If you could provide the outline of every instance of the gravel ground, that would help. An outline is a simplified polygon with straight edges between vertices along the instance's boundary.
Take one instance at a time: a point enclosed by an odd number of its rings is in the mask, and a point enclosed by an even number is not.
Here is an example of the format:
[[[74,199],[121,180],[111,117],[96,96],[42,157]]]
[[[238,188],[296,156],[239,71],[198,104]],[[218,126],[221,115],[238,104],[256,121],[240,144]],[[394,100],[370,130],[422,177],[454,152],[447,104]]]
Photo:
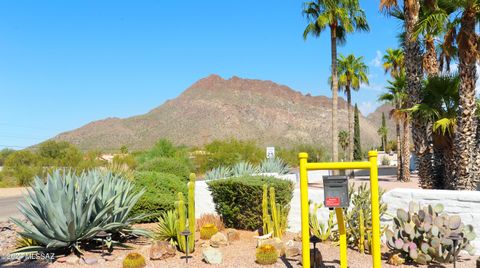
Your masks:
[[[241,239],[233,242],[230,245],[219,248],[223,255],[223,263],[220,265],[214,265],[206,264],[202,259],[202,250],[206,247],[208,242],[202,241],[197,241],[196,251],[192,254],[193,258],[189,259],[188,265],[185,263],[184,254],[179,252],[175,257],[160,261],[153,261],[147,260],[147,267],[163,267],[167,268],[188,267],[230,267],[234,268],[253,267],[265,267],[255,263],[255,255],[256,241],[254,238],[255,232],[239,231]],[[86,259],[96,259],[97,263],[92,265],[80,264],[75,265],[56,262],[52,264],[41,262],[16,262],[4,263],[3,265],[7,267],[41,267],[58,268],[81,267],[121,267],[122,259],[130,252],[138,252],[148,258],[149,244],[146,240],[139,240],[129,244],[135,249],[115,249],[113,256],[114,261],[104,261],[101,257],[99,252],[88,252],[84,255]],[[326,243],[317,245],[321,253],[323,261],[321,267],[339,267],[339,248],[333,245]],[[371,256],[361,254],[356,251],[348,249],[348,259],[349,267],[371,267]],[[279,259],[277,263],[267,267],[301,267],[300,260],[300,255],[291,259]],[[475,267],[475,261],[477,257],[462,256],[460,261],[456,265],[460,268]],[[452,265],[409,266],[405,265],[399,267],[454,267]],[[7,246],[8,251],[0,249],[0,255],[4,255],[13,249],[12,245]],[[283,240],[286,241],[293,239],[295,235],[291,233],[287,233]],[[384,259],[381,267],[396,267],[386,264]],[[295,242],[295,246],[300,247],[300,242]],[[151,228],[153,225],[141,226]],[[386,252],[386,248],[382,251]]]

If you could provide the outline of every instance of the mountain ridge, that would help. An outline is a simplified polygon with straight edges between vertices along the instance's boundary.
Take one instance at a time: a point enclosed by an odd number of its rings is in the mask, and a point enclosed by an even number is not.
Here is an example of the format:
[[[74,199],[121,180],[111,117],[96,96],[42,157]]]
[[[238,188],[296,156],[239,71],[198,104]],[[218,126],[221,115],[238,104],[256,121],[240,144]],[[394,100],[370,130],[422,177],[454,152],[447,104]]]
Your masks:
[[[325,96],[313,96],[294,90],[289,87],[268,80],[246,79],[235,76],[228,79],[212,74],[195,82],[177,97],[166,101],[161,105],[152,109],[147,113],[126,118],[111,117],[91,122],[79,128],[59,134],[52,139],[71,142],[84,150],[96,149],[103,150],[115,150],[124,145],[133,150],[145,149],[153,145],[159,138],[166,138],[179,145],[200,146],[214,140],[232,138],[243,140],[255,140],[261,145],[275,145],[286,146],[298,143],[319,143],[327,148],[331,135],[331,99]],[[368,147],[378,145],[377,124],[362,115],[360,120],[363,145]],[[347,104],[343,98],[339,98],[339,129],[347,129],[346,114]]]

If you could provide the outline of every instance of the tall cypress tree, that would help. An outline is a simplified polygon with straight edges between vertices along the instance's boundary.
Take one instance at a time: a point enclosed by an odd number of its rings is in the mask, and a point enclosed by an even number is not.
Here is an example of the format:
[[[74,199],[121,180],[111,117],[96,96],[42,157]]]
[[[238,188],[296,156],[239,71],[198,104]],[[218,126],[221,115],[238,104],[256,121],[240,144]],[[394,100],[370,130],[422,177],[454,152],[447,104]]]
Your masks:
[[[360,135],[360,130],[359,113],[357,104],[355,104],[354,117],[354,156],[353,154],[354,160],[361,160],[362,158],[362,153]]]

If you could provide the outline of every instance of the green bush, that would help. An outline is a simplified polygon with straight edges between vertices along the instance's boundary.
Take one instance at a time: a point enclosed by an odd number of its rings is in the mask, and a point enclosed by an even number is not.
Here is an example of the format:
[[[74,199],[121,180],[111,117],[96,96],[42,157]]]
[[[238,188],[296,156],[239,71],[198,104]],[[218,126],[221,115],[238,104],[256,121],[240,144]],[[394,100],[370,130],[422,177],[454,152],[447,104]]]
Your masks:
[[[23,186],[28,186],[32,182],[34,177],[42,174],[42,168],[40,164],[41,160],[38,155],[30,151],[26,150],[22,150],[10,154],[6,159],[4,165],[4,173],[16,178],[18,185]]]
[[[166,173],[173,174],[182,178],[186,181],[190,173],[190,169],[188,165],[183,161],[173,158],[162,157],[158,157],[149,160],[139,165],[138,170],[141,171],[152,171],[162,173]]]
[[[289,148],[278,148],[276,151],[276,156],[286,162],[286,164],[292,167],[298,167],[299,163],[298,155],[300,152],[304,152],[308,153],[308,162],[319,162],[330,161],[330,156],[327,152],[322,146],[307,144],[299,144]]]
[[[212,181],[208,182],[208,186],[211,192],[217,213],[222,216],[223,221],[227,227],[239,229],[254,230],[262,227],[262,206],[263,184],[267,184],[270,187],[274,187],[276,194],[276,203],[289,210],[289,205],[293,195],[293,184],[289,181],[273,178],[275,177],[255,176],[246,176]]]
[[[181,192],[187,195],[187,185],[183,179],[178,176],[171,174],[155,172],[148,172],[136,172],[134,182],[137,189],[145,188],[147,190],[134,207],[131,213],[134,215],[143,214],[154,213],[157,215],[152,215],[143,219],[143,222],[155,222],[161,212],[175,209],[174,204],[177,196],[177,192]]]
[[[265,155],[264,149],[260,148],[254,141],[241,141],[234,139],[222,141],[218,140],[206,145],[205,148],[207,160],[203,162],[199,169],[202,172],[221,166],[232,166],[239,162],[244,161],[250,162],[253,164],[259,164],[264,159]]]

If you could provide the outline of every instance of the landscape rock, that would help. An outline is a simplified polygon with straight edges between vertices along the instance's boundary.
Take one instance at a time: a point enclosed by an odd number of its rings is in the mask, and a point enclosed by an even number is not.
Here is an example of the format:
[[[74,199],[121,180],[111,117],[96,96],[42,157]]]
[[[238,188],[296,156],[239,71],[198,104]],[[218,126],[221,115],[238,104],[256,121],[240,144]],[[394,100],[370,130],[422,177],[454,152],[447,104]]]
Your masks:
[[[68,258],[67,256],[66,263],[71,265],[75,265],[79,263],[79,260],[80,258],[76,256],[69,256]]]
[[[286,243],[285,256],[287,258],[292,258],[301,254],[301,252],[300,248],[293,243],[293,241],[290,240],[290,241]],[[291,241],[292,243],[290,243]]]
[[[258,240],[257,245],[257,247],[259,247],[266,244],[269,244],[273,246],[278,250],[279,254],[279,256],[283,256],[285,255],[286,247],[284,242],[279,238],[275,237],[276,238],[272,238],[266,239]]]
[[[210,240],[210,246],[213,247],[217,248],[221,246],[225,246],[228,245],[228,240],[226,236],[222,233],[218,232],[218,233],[212,236]]]
[[[240,235],[238,231],[234,229],[226,229],[225,232],[229,243],[230,242],[240,240]]]
[[[97,263],[98,261],[98,259],[93,257],[86,257],[88,258],[83,258],[83,262],[88,265],[92,265]]]
[[[202,251],[203,258],[206,263],[213,264],[221,264],[223,259],[222,253],[218,249],[210,247]]]
[[[176,248],[166,241],[154,241],[150,249],[150,253],[149,253],[151,261],[152,260],[161,260],[169,258],[175,256],[176,252]]]

